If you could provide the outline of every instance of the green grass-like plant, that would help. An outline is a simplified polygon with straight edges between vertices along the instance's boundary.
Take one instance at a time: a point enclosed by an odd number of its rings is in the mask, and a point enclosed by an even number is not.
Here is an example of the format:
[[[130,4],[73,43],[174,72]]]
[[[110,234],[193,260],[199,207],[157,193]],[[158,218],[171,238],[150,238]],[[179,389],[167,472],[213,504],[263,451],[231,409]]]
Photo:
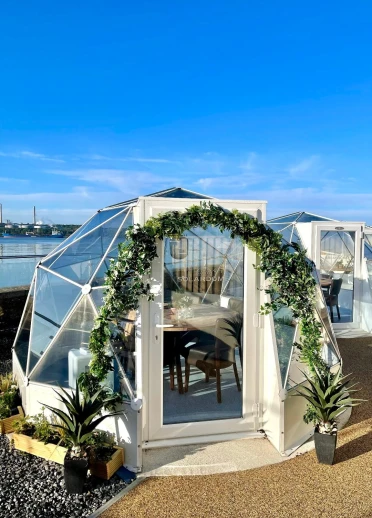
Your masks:
[[[300,386],[297,389],[297,396],[301,396],[305,398],[309,404],[308,410],[304,417],[306,423],[312,422],[317,428],[320,433],[330,434],[337,432],[336,418],[347,408],[360,404],[364,400],[351,397],[350,394],[358,390],[353,388],[356,384],[350,385],[352,380],[348,379],[349,375],[343,376],[340,369],[336,374],[332,374],[329,370],[325,372],[320,372],[316,367],[312,378],[305,373],[303,373],[310,387]]]
[[[0,377],[0,419],[8,418],[12,415],[12,411],[17,405],[20,401],[19,393],[17,385],[13,380],[11,374],[7,374]]]
[[[43,405],[59,418],[60,424],[52,424],[52,426],[58,429],[62,432],[64,438],[70,446],[73,456],[80,457],[85,456],[86,452],[86,447],[96,427],[107,418],[113,416],[121,414],[120,411],[111,412],[104,415],[100,415],[105,406],[110,403],[111,396],[107,396],[104,388],[100,388],[93,396],[86,395],[84,398],[81,392],[77,381],[75,390],[72,396],[62,388],[60,388],[63,394],[55,391],[59,399],[66,407],[66,412],[58,408],[52,407],[48,405]],[[101,394],[105,394],[104,398]]]

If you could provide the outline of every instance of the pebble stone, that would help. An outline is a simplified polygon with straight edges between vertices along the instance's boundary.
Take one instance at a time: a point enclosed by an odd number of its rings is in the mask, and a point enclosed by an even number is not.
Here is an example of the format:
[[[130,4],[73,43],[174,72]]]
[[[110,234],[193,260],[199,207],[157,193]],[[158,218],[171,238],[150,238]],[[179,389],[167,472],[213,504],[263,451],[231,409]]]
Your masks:
[[[122,490],[126,486],[125,482],[114,475],[108,482],[88,475],[84,495],[68,495],[64,487],[63,466],[19,451],[10,449],[10,442],[7,436],[0,435],[0,518],[75,518],[87,517]]]

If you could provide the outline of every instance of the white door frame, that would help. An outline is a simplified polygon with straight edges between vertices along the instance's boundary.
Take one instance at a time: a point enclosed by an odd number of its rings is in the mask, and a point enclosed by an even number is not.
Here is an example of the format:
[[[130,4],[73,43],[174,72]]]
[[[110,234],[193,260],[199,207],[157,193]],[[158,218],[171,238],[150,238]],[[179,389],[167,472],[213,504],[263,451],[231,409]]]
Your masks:
[[[360,327],[360,304],[361,296],[362,274],[362,245],[364,229],[364,222],[326,221],[312,221],[312,247],[314,251],[314,256],[319,278],[320,280],[320,273],[321,231],[346,231],[355,232],[354,269],[353,317],[353,321],[348,323],[337,323],[337,316],[332,324],[335,330],[340,329],[356,328]]]
[[[147,344],[147,354],[144,354],[144,377],[143,381],[144,409],[144,424],[143,443],[145,447],[155,447],[160,445],[199,442],[204,438],[211,439],[214,435],[226,438],[232,435],[244,436],[254,434],[259,430],[260,384],[259,374],[261,370],[258,344],[260,320],[257,316],[261,293],[258,289],[260,277],[252,265],[257,263],[257,255],[246,247],[244,253],[244,298],[243,357],[242,414],[241,418],[163,425],[163,329],[155,326],[163,321],[163,280],[164,270],[163,266],[164,242],[159,240],[157,247],[158,256],[153,263],[151,279],[155,301],[142,304],[143,320],[148,323]],[[199,204],[199,200],[187,199],[151,199],[144,199],[146,206],[144,212],[145,219],[158,213],[176,209],[181,210],[192,205]],[[265,217],[265,202],[247,202],[216,200],[216,203],[228,209],[237,209],[259,218]]]

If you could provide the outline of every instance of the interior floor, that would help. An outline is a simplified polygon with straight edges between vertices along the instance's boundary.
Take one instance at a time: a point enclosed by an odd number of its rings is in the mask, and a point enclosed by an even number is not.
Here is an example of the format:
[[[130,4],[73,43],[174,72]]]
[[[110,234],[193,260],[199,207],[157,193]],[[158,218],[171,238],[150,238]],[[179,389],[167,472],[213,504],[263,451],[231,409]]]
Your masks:
[[[238,391],[233,369],[233,366],[221,370],[221,381],[222,403],[217,402],[216,378],[210,376],[209,383],[205,381],[205,373],[193,366],[191,367],[188,392],[180,394],[178,390],[177,377],[175,374],[175,386],[173,391],[170,387],[170,379],[169,366],[163,368],[163,424],[172,424],[222,419],[238,418],[242,416],[242,392]],[[241,386],[242,384],[242,370],[238,351],[236,351],[236,363]],[[185,370],[184,359],[181,357],[181,364],[183,385],[185,380]]]

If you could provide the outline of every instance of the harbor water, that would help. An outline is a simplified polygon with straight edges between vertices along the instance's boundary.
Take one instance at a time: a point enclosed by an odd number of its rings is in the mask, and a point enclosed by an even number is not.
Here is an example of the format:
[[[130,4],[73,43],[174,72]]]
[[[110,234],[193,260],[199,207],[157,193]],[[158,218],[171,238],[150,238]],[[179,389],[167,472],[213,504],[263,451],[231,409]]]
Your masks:
[[[22,237],[6,238],[0,237],[0,288],[22,286],[29,285],[31,281],[36,265],[41,259],[47,255],[62,242],[62,238]]]

